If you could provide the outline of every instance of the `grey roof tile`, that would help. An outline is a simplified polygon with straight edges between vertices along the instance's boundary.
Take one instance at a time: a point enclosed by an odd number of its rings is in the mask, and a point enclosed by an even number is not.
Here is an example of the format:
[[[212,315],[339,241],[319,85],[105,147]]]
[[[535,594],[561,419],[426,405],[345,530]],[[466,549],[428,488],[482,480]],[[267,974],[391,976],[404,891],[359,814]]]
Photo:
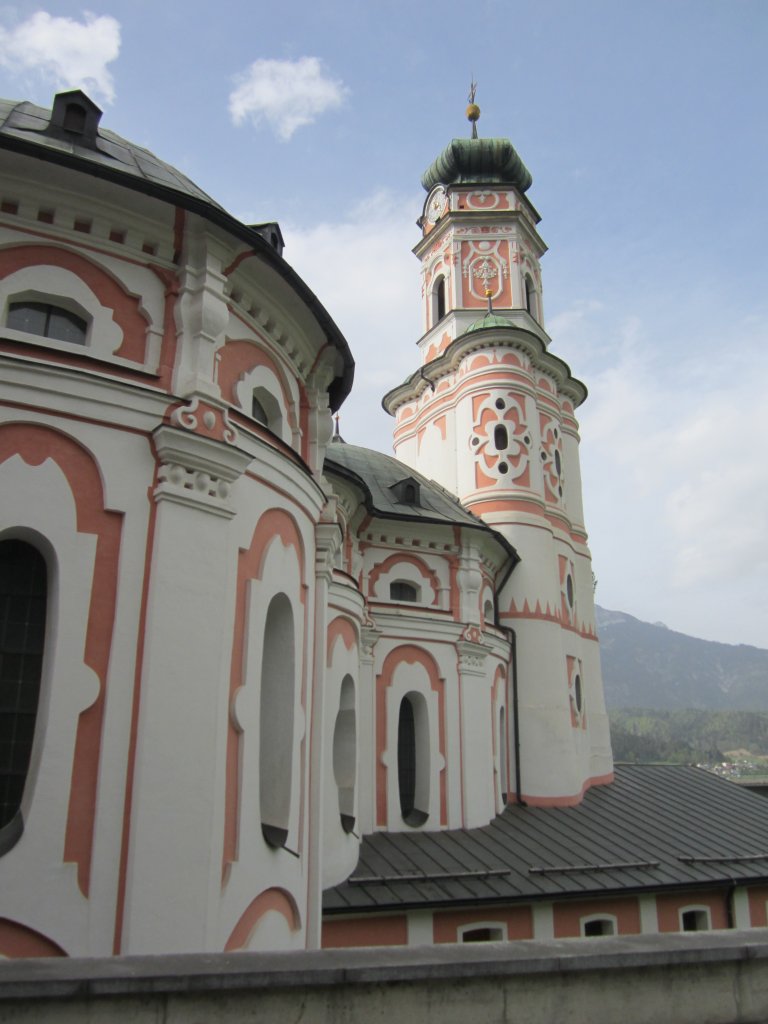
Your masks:
[[[768,880],[768,799],[695,767],[664,765],[617,765],[614,784],[592,788],[578,806],[559,808],[525,807],[514,803],[484,828],[438,832],[374,833],[363,840],[359,865],[349,880],[325,893],[325,911],[331,913],[411,907],[575,897],[628,890],[637,891]],[[355,878],[365,878],[364,886],[356,883]]]

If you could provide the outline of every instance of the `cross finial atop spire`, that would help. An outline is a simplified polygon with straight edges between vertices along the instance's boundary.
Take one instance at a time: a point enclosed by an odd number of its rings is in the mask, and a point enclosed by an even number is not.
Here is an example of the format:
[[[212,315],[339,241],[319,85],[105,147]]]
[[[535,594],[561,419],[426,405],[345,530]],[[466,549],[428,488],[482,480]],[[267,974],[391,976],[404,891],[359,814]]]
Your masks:
[[[469,104],[466,110],[466,115],[468,119],[472,124],[472,133],[471,138],[478,139],[477,127],[476,123],[480,116],[481,112],[479,106],[475,103],[475,99],[477,84],[472,76],[468,98]]]

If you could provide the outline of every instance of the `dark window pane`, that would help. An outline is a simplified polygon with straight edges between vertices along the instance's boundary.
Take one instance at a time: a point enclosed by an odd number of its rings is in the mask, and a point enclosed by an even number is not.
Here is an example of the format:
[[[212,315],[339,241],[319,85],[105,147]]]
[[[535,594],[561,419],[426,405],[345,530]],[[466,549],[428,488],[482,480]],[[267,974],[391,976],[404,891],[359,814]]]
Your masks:
[[[32,747],[39,696],[45,626],[46,592],[46,566],[41,554],[31,545],[15,540],[0,542],[0,591],[5,597],[0,603],[0,829],[12,819],[20,807]]]
[[[84,344],[86,340],[88,322],[76,314],[55,305],[37,302],[16,302],[9,305],[6,324],[11,328],[40,336],[71,343]]]

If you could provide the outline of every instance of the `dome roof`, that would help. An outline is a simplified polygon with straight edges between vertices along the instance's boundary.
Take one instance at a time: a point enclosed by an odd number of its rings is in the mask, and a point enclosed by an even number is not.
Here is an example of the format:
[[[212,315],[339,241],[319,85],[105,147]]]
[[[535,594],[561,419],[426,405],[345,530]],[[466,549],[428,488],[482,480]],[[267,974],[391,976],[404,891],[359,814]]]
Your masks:
[[[370,512],[384,518],[414,520],[448,525],[452,524],[481,530],[501,546],[514,563],[520,560],[516,550],[504,537],[463,506],[458,498],[438,484],[391,456],[369,449],[345,443],[338,436],[327,452],[324,471],[346,478],[363,490],[366,506]],[[414,503],[404,499],[401,486],[408,483],[416,484],[418,497]]]
[[[91,164],[94,173],[102,172],[123,174],[146,185],[169,189],[221,209],[215,201],[178,170],[161,160],[148,150],[128,141],[111,131],[98,127],[98,122],[101,112],[79,89],[68,93],[61,93],[55,98],[53,111],[26,101],[20,102],[0,99],[0,139],[5,143],[19,143],[29,153],[28,146],[34,146],[49,151],[51,158],[64,157]],[[81,105],[91,113],[95,112],[87,131],[80,132],[66,130],[56,121],[57,104],[68,99]]]
[[[481,318],[475,321],[465,330],[464,334],[468,334],[472,332],[488,328],[496,327],[511,328],[515,326],[508,318],[494,312],[488,312]]]
[[[461,138],[452,140],[425,172],[421,180],[423,188],[428,192],[437,184],[493,184],[514,186],[523,193],[532,185],[532,177],[508,139],[488,138]]]

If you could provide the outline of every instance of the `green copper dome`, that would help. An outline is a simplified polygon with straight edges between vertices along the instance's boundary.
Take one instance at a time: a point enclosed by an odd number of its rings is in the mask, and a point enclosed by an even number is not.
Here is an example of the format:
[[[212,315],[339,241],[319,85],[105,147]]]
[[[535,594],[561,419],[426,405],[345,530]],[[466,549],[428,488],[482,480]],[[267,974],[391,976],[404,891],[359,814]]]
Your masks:
[[[532,185],[532,177],[509,140],[489,138],[465,138],[452,140],[425,172],[421,180],[424,189],[428,192],[437,184],[492,184],[513,186],[523,193]]]
[[[471,324],[463,334],[468,334],[472,332],[488,328],[499,327],[507,328],[515,326],[508,318],[492,312],[488,312],[481,318]]]

